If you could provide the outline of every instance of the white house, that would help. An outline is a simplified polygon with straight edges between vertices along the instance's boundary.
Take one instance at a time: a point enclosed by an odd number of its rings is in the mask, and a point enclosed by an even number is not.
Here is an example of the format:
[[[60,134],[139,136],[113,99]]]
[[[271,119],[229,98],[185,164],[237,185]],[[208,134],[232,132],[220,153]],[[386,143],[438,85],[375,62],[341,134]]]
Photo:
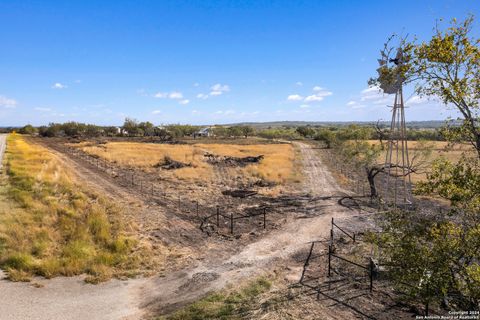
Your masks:
[[[207,127],[203,128],[194,133],[194,136],[197,137],[209,137],[214,135],[211,127]]]

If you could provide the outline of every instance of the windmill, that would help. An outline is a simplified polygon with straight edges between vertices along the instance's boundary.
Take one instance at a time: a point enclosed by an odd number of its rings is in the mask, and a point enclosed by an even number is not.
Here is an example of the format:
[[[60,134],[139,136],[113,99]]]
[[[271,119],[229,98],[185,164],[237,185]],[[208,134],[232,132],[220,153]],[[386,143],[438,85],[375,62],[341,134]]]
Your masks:
[[[380,88],[387,94],[395,94],[394,103],[392,107],[392,117],[390,127],[390,132],[384,166],[385,173],[384,180],[383,198],[386,203],[395,207],[399,206],[405,208],[411,207],[413,200],[411,190],[411,166],[408,151],[405,120],[405,109],[403,95],[403,85],[406,79],[405,74],[406,67],[403,49],[400,45],[394,58],[389,57],[393,49],[381,51],[381,59],[378,60],[380,66],[377,70],[379,74],[378,80]]]

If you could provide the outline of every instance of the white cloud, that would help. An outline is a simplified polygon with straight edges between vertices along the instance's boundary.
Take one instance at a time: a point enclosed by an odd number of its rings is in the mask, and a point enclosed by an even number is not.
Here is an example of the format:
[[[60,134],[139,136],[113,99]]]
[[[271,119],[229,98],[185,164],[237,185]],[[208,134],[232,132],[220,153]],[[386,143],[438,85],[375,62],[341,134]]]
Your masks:
[[[156,110],[152,111],[152,114],[161,114],[161,111],[159,110]]]
[[[195,96],[199,99],[204,99],[202,100],[208,99],[209,95],[208,97],[208,94],[200,93]]]
[[[0,107],[9,108],[15,108],[17,105],[17,101],[11,98],[10,98],[0,95]]]
[[[291,94],[293,95],[289,95],[287,98],[288,101],[298,101],[303,100],[303,97],[297,94]]]
[[[288,102],[289,101],[303,101],[306,103],[314,102],[318,102],[323,101],[325,97],[330,96],[334,93],[325,89],[319,86],[315,86],[312,90],[314,90],[312,94],[305,97],[305,98],[302,96],[298,94],[292,94],[287,97]]]
[[[315,94],[316,96],[321,97],[325,97],[333,95],[334,94],[330,91],[323,89],[319,90],[318,89],[316,93]]]
[[[325,99],[324,98],[323,96],[311,95],[309,96],[307,96],[304,101],[307,102],[319,102]]]
[[[155,96],[153,97],[158,98],[166,98],[168,97],[168,93],[165,93],[159,92],[153,95]]]
[[[303,83],[299,81],[295,83],[297,86],[303,86]]]
[[[210,96],[217,96],[221,95],[226,92],[228,92],[230,91],[230,87],[227,85],[218,83],[209,88],[211,89]]]
[[[217,91],[226,92],[230,91],[230,89],[228,85],[223,85],[219,83],[216,84],[211,87],[212,92],[213,91]]]
[[[199,85],[199,83],[197,82],[193,84],[194,87],[198,87]]]
[[[67,86],[63,84],[56,82],[58,83],[54,83],[52,86],[53,89],[63,89],[67,88]]]
[[[178,92],[174,91],[176,92],[172,92],[167,96],[171,99],[183,99],[183,94],[180,92]]]
[[[300,105],[301,110],[302,109],[306,109],[310,108],[310,106],[306,104],[302,104],[304,105]]]
[[[406,105],[416,105],[435,104],[439,104],[443,105],[443,102],[440,101],[438,97],[429,97],[414,95],[406,101]]]
[[[51,108],[39,107],[35,107],[34,110],[41,112],[50,112],[51,110]]]
[[[183,95],[182,93],[177,91],[174,91],[169,93],[167,92],[159,92],[153,95],[156,98],[167,98],[176,100],[181,99],[183,99]]]
[[[353,109],[361,109],[366,108],[366,105],[365,105],[356,104],[350,107]]]
[[[327,90],[320,87],[315,87],[314,89],[315,93],[306,97],[304,101],[307,102],[319,102],[323,100],[324,100],[325,97],[330,96],[333,94],[332,92]]]
[[[366,102],[371,103],[376,105],[380,105],[390,103],[391,99],[389,95],[382,92],[384,91],[379,88],[380,87],[373,86],[375,87],[370,87],[361,91],[360,100],[362,102]]]
[[[346,105],[352,109],[363,109],[369,107],[378,108],[378,107],[393,103],[392,96],[388,94],[384,94],[380,88],[375,86],[376,87],[369,87],[361,91],[357,99],[349,101]]]
[[[181,100],[180,99],[179,104],[185,105],[189,103],[191,101],[187,99],[183,99],[185,100]]]

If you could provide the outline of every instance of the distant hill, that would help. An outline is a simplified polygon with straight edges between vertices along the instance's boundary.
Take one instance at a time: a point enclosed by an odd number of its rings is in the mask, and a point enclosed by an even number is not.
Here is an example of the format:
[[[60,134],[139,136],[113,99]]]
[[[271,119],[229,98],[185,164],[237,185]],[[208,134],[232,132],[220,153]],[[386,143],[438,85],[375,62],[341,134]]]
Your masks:
[[[241,125],[247,125],[259,129],[281,127],[315,126],[318,127],[339,127],[351,125],[353,124],[363,126],[370,126],[376,124],[376,121],[349,121],[345,122],[339,121],[277,121],[273,122],[248,122],[227,124],[230,126]],[[432,120],[428,121],[410,121],[406,123],[408,128],[417,128],[434,129],[439,128],[445,125],[445,121],[437,120]],[[383,126],[387,126],[390,125],[390,122],[386,121],[382,121],[379,123]]]

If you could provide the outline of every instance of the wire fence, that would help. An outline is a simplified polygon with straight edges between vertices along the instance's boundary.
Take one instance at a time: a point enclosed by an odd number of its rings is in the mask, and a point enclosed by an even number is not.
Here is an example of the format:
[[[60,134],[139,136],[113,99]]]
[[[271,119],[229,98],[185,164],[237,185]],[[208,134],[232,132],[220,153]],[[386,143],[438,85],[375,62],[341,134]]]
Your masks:
[[[135,170],[122,168],[103,158],[91,155],[77,148],[68,146],[58,146],[61,151],[73,157],[86,162],[117,180],[120,185],[137,190],[141,195],[151,198],[164,205],[171,206],[176,210],[178,214],[187,214],[186,218],[197,220],[200,230],[209,234],[215,233],[223,235],[232,235],[240,233],[251,232],[252,229],[267,229],[267,215],[271,215],[276,211],[270,206],[264,205],[249,207],[240,211],[226,206],[201,204],[198,200],[191,200],[189,196],[183,196],[178,192],[172,192],[164,186],[144,178],[144,174],[138,174]]]

